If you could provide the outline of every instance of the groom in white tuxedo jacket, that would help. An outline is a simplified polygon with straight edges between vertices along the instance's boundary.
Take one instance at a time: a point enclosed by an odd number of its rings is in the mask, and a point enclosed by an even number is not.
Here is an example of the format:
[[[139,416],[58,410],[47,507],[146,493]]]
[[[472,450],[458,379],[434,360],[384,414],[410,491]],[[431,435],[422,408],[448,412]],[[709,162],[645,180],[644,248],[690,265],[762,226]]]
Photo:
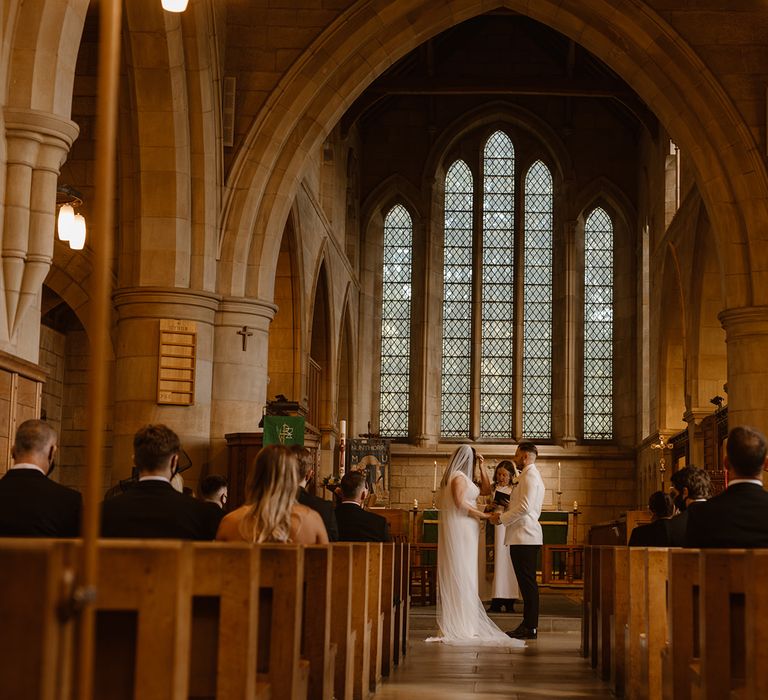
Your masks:
[[[517,486],[512,491],[508,507],[498,518],[501,524],[506,525],[505,544],[510,545],[510,555],[523,600],[523,621],[519,627],[507,634],[511,637],[522,639],[536,639],[539,613],[539,593],[536,579],[537,559],[543,543],[543,534],[539,519],[544,499],[545,489],[543,481],[535,463],[538,454],[536,446],[528,441],[519,444],[513,460],[521,470]]]

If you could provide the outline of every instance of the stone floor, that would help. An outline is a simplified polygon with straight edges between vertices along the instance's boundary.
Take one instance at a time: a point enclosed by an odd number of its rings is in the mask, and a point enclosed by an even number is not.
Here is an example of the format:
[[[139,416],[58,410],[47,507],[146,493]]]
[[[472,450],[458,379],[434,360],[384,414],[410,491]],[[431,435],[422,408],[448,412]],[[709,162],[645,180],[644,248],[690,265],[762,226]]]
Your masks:
[[[404,661],[382,685],[376,695],[376,700],[450,700],[506,698],[513,700],[543,700],[549,698],[582,698],[607,699],[612,697],[608,684],[601,682],[580,654],[580,619],[574,615],[580,609],[573,594],[550,594],[543,592],[539,638],[524,649],[504,649],[484,647],[456,647],[424,642],[424,638],[437,633],[434,608],[413,608],[411,612],[411,642],[409,652]],[[504,630],[515,628],[522,618],[517,614],[493,615],[494,621]]]

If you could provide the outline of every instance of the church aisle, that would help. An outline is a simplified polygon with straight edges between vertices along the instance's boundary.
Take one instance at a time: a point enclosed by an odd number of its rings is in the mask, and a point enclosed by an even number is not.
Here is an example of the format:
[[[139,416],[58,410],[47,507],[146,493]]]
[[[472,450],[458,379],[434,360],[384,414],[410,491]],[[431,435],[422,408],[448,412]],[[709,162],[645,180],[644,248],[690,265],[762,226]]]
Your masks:
[[[512,700],[541,700],[545,698],[613,698],[608,684],[599,680],[586,661],[579,656],[580,633],[574,630],[566,631],[541,632],[538,640],[529,642],[527,648],[521,650],[501,649],[485,647],[457,647],[423,642],[425,638],[434,633],[434,617],[426,618],[418,611],[412,620],[411,645],[405,662],[381,685],[375,700],[480,700],[503,697]]]
[[[399,668],[384,682],[375,696],[376,700],[470,700],[479,700],[504,697],[513,700],[530,700],[546,698],[580,698],[607,699],[612,697],[608,685],[599,680],[579,654],[579,634],[574,632],[553,632],[543,634],[524,650],[510,650],[475,647],[460,648],[426,643],[421,639],[413,639],[404,665]]]

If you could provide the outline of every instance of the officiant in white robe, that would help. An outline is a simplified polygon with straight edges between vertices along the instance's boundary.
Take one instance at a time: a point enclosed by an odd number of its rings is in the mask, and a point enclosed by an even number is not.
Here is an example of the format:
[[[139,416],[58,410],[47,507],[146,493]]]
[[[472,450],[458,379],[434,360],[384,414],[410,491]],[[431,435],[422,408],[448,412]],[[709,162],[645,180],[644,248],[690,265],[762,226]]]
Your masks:
[[[500,612],[504,611],[509,613],[514,612],[514,601],[520,599],[520,593],[519,588],[510,557],[509,546],[504,543],[506,526],[487,523],[485,527],[494,528],[494,535],[493,576],[491,588],[491,605],[488,612]],[[495,470],[492,483],[493,491],[489,499],[492,509],[502,513],[513,489],[515,472],[513,463],[506,460],[499,463]]]

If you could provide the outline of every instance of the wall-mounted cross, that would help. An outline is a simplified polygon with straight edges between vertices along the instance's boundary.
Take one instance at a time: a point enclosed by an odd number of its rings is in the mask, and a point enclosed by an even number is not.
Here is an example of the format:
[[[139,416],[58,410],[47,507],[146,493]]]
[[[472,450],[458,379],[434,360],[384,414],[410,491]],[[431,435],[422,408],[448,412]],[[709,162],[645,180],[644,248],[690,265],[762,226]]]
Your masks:
[[[242,350],[246,352],[247,346],[247,338],[253,336],[253,332],[249,331],[248,326],[243,326],[241,330],[237,331],[237,334],[242,336]]]
[[[664,491],[665,474],[666,468],[666,463],[664,455],[666,450],[670,449],[672,446],[670,443],[665,441],[664,435],[660,433],[658,443],[651,445],[651,449],[655,449],[660,450],[660,457],[659,470],[661,478],[661,490]]]

